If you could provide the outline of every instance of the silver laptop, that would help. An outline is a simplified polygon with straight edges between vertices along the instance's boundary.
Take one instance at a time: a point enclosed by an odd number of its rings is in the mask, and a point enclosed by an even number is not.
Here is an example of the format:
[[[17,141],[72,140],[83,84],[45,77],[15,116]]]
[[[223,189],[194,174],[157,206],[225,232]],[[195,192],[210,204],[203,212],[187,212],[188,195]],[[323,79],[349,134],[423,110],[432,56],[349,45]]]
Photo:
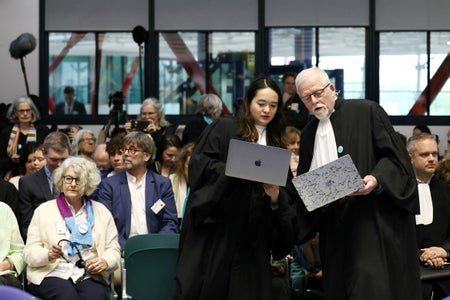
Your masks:
[[[356,191],[364,186],[362,179],[349,154],[348,154],[334,161],[324,165],[316,169],[300,175],[294,178],[292,181],[305,205],[308,211],[311,211],[335,201]]]
[[[229,145],[225,174],[226,176],[241,178],[257,182],[273,184],[281,186],[286,186],[287,176],[290,169],[290,162],[291,152],[287,149],[256,144],[235,139],[231,139]]]

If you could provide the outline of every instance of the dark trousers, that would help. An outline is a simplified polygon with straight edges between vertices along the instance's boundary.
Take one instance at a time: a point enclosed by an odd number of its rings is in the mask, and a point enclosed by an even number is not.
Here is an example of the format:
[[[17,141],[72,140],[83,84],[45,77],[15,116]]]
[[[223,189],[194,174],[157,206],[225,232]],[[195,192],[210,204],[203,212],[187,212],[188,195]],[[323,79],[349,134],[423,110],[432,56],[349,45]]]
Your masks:
[[[39,286],[31,283],[28,286],[28,291],[32,294],[42,299],[57,300],[59,299],[64,300],[85,300],[92,299],[107,300],[109,299],[108,288],[103,284],[92,279],[87,279],[75,284],[70,279],[68,280],[56,277],[46,277]]]

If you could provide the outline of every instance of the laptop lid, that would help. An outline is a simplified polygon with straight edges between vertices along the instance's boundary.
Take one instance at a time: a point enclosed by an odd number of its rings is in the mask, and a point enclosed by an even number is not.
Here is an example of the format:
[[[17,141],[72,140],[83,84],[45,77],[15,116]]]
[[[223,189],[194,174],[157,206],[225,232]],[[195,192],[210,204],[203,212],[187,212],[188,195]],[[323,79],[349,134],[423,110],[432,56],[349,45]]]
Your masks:
[[[225,175],[249,180],[257,182],[273,184],[281,186],[285,186],[290,168],[290,162],[291,152],[287,149],[269,146],[266,146],[235,139],[230,139]]]
[[[364,186],[362,179],[349,154],[348,154],[335,160],[316,169],[300,175],[294,178],[292,181],[305,205],[308,211],[311,211],[335,201],[356,191]]]

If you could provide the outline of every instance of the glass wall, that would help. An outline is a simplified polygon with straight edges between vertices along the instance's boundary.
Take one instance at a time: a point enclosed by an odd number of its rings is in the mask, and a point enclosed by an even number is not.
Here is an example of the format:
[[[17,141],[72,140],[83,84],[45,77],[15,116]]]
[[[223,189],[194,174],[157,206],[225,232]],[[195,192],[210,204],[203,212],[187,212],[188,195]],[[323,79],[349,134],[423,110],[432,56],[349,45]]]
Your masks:
[[[340,96],[348,98],[364,98],[365,94],[365,28],[276,28],[270,30],[270,71],[273,77],[277,78],[281,85],[282,75],[286,72],[293,72],[297,73],[303,69],[315,66],[327,70],[332,80],[340,91]]]
[[[118,32],[106,33],[78,32],[54,32],[49,34],[49,110],[52,115],[55,111],[55,106],[64,102],[63,90],[67,86],[72,86],[75,91],[75,99],[84,105],[88,114],[108,114],[114,105],[110,95],[120,91],[125,95],[123,109],[127,111],[127,105],[135,103],[141,103],[143,92],[140,82],[140,77],[144,67],[140,68],[140,56],[144,55],[139,46],[133,40],[131,32],[123,33]]]
[[[158,63],[159,100],[164,104],[165,113],[169,115],[194,114],[201,94],[216,93],[224,100],[225,112],[234,113],[236,100],[244,96],[246,88],[255,75],[255,32],[159,32],[159,55],[156,62],[147,60],[146,64]],[[146,83],[141,74],[145,74],[143,47],[135,43],[131,32],[50,32],[48,42],[49,56],[48,60],[49,72],[48,89],[50,114],[54,114],[56,105],[64,102],[63,90],[67,86],[74,86],[76,99],[84,105],[88,114],[99,114],[106,115],[115,107],[110,96],[119,91],[125,95],[123,108],[130,115],[137,114],[144,95],[142,86]],[[389,115],[397,116],[412,115],[450,116],[450,85],[448,81],[450,65],[450,32],[380,32],[379,80],[380,94],[380,103]],[[286,72],[297,72],[308,67],[317,66],[328,71],[341,96],[348,98],[365,98],[366,29],[362,27],[305,27],[301,28],[269,28],[269,55],[267,59],[270,74],[281,83],[281,77]]]
[[[448,58],[450,32],[431,32],[429,36],[430,62],[428,66],[428,32],[381,32],[380,37],[380,103],[389,115],[450,115],[450,86],[447,82],[449,74],[450,62]]]
[[[196,104],[203,93],[214,93],[219,95],[224,103],[224,112],[234,113],[234,104],[237,99],[244,96],[245,87],[254,75],[254,66],[255,38],[253,32],[161,32],[159,36],[159,99],[164,105],[166,114],[193,114],[196,110]]]
[[[448,79],[450,75],[450,32],[430,32],[430,72],[431,76],[430,91],[430,115],[446,116],[450,115],[450,82]]]

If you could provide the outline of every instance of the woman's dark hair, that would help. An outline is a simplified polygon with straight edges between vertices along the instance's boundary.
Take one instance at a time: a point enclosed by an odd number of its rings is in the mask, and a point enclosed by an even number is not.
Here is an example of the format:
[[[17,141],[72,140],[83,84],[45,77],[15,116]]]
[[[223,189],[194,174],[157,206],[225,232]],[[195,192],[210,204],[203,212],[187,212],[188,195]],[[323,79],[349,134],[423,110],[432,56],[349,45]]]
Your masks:
[[[28,155],[32,154],[42,146],[38,144],[35,142],[27,142],[22,149],[21,153],[20,153],[18,174],[23,175],[27,174],[26,173],[26,168],[25,166],[28,160]]]
[[[181,140],[177,135],[171,134],[167,134],[162,137],[156,146],[157,148],[155,158],[156,161],[161,161],[163,152],[168,148],[173,146],[179,149],[181,149],[183,145]]]
[[[255,124],[250,112],[250,105],[257,92],[262,89],[269,88],[276,92],[278,96],[278,107],[273,119],[267,126],[266,133],[267,144],[273,146],[282,147],[283,145],[281,138],[285,125],[285,119],[282,107],[282,95],[278,84],[271,78],[267,76],[259,76],[251,82],[247,90],[238,113],[239,130],[238,134],[244,141],[255,142],[258,140],[258,133],[254,125]]]

